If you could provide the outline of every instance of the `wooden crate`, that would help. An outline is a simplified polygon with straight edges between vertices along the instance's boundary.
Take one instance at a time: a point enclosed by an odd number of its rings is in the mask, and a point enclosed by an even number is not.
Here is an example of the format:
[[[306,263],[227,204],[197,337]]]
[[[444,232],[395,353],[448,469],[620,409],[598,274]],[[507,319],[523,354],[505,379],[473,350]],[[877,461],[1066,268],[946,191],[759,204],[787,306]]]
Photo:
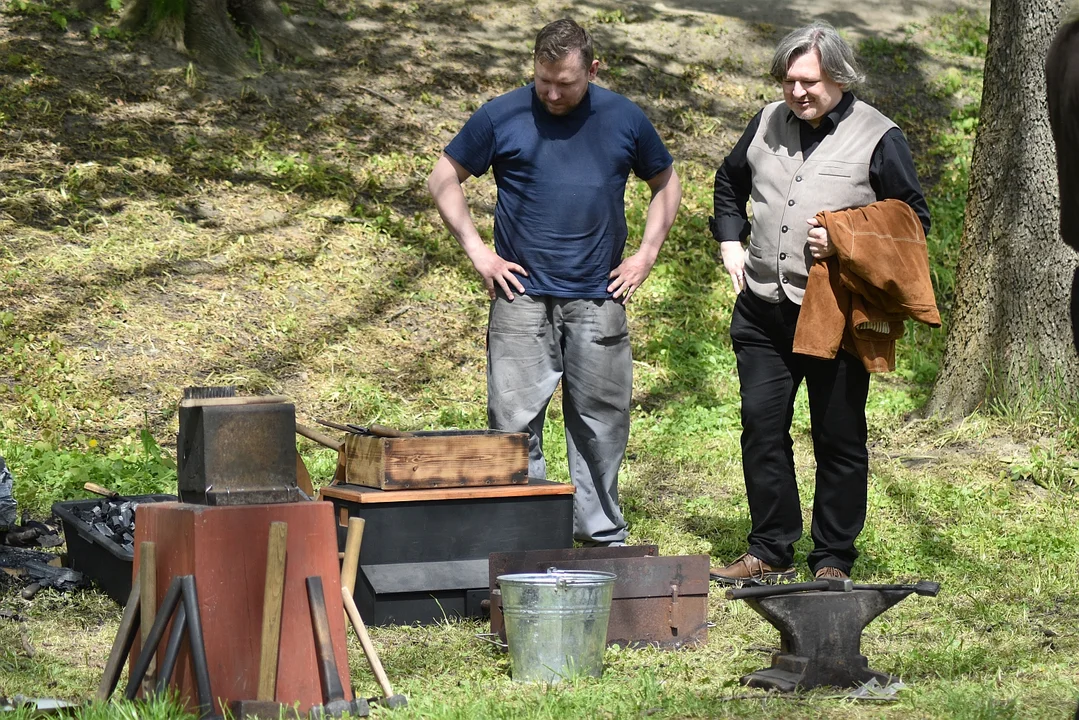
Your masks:
[[[707,626],[710,559],[708,555],[659,556],[657,545],[637,546],[540,550],[536,551],[500,551],[489,555],[489,583],[491,628],[505,643],[506,639],[501,593],[497,580],[499,575],[517,573],[542,573],[552,566],[561,569],[610,572],[616,575],[606,643],[629,647],[652,646],[670,650],[707,643]]]
[[[411,437],[387,438],[363,435],[349,435],[345,441],[345,483],[387,490],[490,486],[528,483],[528,437],[526,433],[510,433],[491,430],[416,431]]]

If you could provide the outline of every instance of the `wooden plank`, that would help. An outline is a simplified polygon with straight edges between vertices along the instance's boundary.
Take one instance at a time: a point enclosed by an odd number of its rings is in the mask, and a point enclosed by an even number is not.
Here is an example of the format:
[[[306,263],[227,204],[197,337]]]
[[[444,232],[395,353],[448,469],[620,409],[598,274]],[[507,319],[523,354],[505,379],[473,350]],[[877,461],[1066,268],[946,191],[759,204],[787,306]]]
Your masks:
[[[141,590],[141,612],[140,643],[144,643],[148,637],[157,613],[156,592],[157,581],[156,576],[156,554],[154,542],[142,542],[141,547],[141,557],[139,567],[139,583]],[[152,691],[156,683],[156,660],[151,658],[143,683],[142,691],[146,697]]]
[[[579,560],[616,560],[620,559],[658,556],[658,545],[628,545],[608,547],[548,549],[538,550],[502,552],[491,553],[488,560],[489,574],[489,590],[494,591],[497,587],[497,576],[506,574],[544,572],[551,566],[559,567],[562,563]]]
[[[285,570],[287,542],[287,523],[280,521],[272,521],[270,525],[267,554],[267,563],[263,602],[262,629],[260,647],[260,658],[257,700],[270,702],[275,698],[282,613],[282,601],[284,593]]]
[[[344,449],[344,483],[378,488],[382,487],[384,475],[384,468],[382,444],[383,439],[371,436],[350,435],[345,438]]]
[[[365,504],[451,500],[539,496],[574,494],[574,487],[569,484],[552,482],[541,484],[511,485],[413,490],[399,490],[387,492],[369,488],[345,485],[326,486],[321,489],[321,497],[326,498],[330,497]]]
[[[527,483],[528,457],[528,439],[526,433],[508,433],[487,430],[483,431],[446,431],[419,433],[411,437],[385,438],[351,434],[345,441],[346,467],[346,483],[388,490],[405,490],[427,488],[470,487]]]

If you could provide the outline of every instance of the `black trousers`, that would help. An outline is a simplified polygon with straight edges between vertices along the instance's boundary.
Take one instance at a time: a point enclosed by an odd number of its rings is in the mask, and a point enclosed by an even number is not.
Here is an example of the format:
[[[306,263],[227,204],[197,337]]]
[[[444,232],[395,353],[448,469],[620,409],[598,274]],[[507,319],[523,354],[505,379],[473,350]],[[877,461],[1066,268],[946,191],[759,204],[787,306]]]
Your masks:
[[[749,552],[774,567],[790,567],[793,562],[793,547],[803,530],[790,431],[796,394],[803,378],[807,385],[816,471],[812,527],[814,547],[807,560],[812,571],[828,565],[849,573],[858,553],[854,543],[865,523],[868,479],[867,429],[865,411],[870,376],[859,359],[841,349],[835,359],[827,360],[796,354],[791,350],[800,307],[786,298],[778,304],[768,303],[746,289],[737,298],[730,329],[740,379],[743,468],[753,527],[748,537]]]

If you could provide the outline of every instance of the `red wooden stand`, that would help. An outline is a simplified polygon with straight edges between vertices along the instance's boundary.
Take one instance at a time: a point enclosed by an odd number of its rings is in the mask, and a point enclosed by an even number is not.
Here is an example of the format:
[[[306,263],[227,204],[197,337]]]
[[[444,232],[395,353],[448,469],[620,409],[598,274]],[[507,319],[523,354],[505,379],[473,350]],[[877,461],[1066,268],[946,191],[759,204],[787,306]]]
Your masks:
[[[256,699],[258,687],[261,630],[270,522],[280,521],[288,525],[284,589],[275,701],[291,705],[298,703],[301,714],[324,702],[316,659],[315,644],[305,579],[315,574],[322,577],[335,657],[346,699],[352,699],[342,599],[337,589],[341,585],[333,505],[319,501],[277,504],[215,507],[178,503],[143,504],[138,509],[135,538],[134,577],[138,577],[141,541],[154,541],[156,556],[156,598],[159,606],[174,576],[195,575],[212,692],[221,713],[230,701]],[[194,707],[197,693],[186,641],[178,658],[171,686]],[[137,637],[131,663],[141,649]],[[157,657],[163,657],[167,631]]]

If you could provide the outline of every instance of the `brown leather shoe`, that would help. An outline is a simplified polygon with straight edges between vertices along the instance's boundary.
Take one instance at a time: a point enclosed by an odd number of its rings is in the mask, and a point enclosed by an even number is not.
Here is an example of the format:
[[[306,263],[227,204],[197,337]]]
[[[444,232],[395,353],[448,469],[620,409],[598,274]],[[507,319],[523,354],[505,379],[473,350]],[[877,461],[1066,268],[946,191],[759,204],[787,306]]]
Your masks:
[[[793,581],[796,577],[796,571],[792,568],[776,568],[771,566],[749,553],[745,553],[729,565],[721,568],[710,569],[710,579],[719,583],[732,585],[742,583],[748,584],[761,583],[773,584],[783,581]]]
[[[837,568],[829,566],[824,566],[817,569],[815,573],[815,578],[820,579],[826,578],[843,579],[849,579],[849,575]]]

